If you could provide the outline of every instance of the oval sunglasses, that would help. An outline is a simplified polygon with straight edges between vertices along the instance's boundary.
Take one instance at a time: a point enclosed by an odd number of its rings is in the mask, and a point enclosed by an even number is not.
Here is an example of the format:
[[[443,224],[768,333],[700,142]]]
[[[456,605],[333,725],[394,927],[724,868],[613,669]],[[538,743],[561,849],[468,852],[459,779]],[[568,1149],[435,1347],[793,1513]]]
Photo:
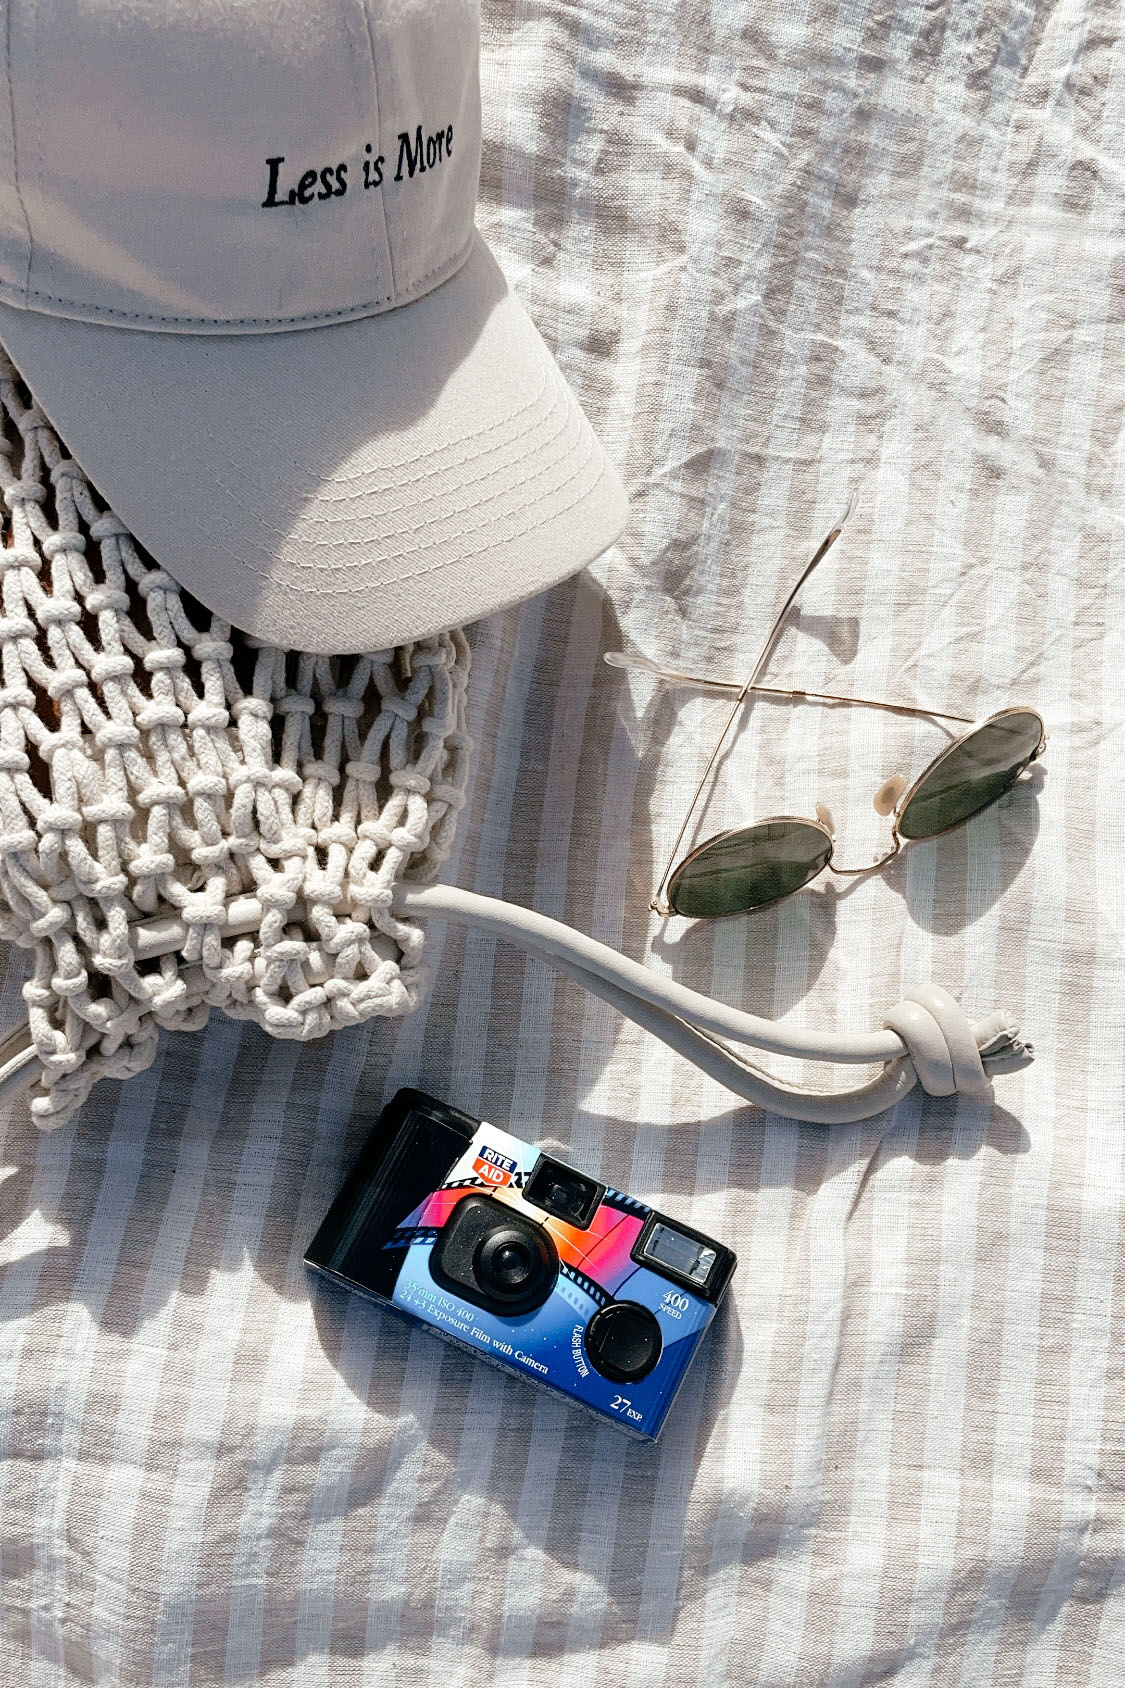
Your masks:
[[[1003,797],[1046,747],[1042,716],[1029,707],[1006,708],[981,721],[957,715],[871,699],[759,685],[758,678],[770,658],[787,615],[803,586],[840,535],[846,515],[828,534],[794,586],[772,626],[748,679],[741,686],[660,668],[643,657],[612,651],[603,658],[611,666],[648,672],[667,681],[735,695],[733,706],[687,811],[650,906],[660,915],[707,919],[746,913],[771,905],[802,888],[826,869],[840,877],[869,873],[890,861],[906,843],[934,838],[955,829]],[[966,726],[923,770],[912,784],[901,773],[889,777],[873,795],[874,808],[892,820],[892,847],[865,867],[843,869],[834,863],[835,831],[830,811],[817,803],[815,820],[780,815],[715,834],[677,861],[678,853],[718,757],[745,700],[750,693],[872,708]]]

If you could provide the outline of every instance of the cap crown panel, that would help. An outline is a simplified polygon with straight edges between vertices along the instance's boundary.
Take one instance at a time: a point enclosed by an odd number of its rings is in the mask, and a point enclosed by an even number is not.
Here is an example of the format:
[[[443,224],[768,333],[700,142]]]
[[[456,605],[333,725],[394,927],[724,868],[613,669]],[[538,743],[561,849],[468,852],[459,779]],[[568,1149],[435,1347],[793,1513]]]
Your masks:
[[[400,294],[425,286],[426,278],[447,261],[450,246],[461,252],[472,235],[480,168],[479,13],[476,0],[446,0],[438,20],[430,0],[392,0],[372,16],[380,100],[385,201],[396,282]]]
[[[479,163],[479,45],[476,7],[461,0],[420,0],[388,10],[360,0],[192,0],[189,6],[165,0],[10,0],[11,132],[0,137],[0,298],[39,310],[138,327],[207,331],[293,327],[386,309],[439,282],[463,259],[472,228]],[[408,137],[399,181],[400,132]],[[441,127],[440,160],[432,138]]]

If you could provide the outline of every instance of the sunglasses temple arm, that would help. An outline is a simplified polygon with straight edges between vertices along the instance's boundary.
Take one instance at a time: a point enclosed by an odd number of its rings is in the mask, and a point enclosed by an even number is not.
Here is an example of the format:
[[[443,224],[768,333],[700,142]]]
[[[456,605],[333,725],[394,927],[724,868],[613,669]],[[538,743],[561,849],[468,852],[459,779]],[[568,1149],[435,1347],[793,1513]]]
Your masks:
[[[729,715],[690,802],[650,905],[658,913],[665,914],[671,911],[664,898],[665,887],[673,869],[682,843],[703,792],[736,718],[748,694],[755,689],[755,683],[770,657],[786,617],[804,584],[838,538],[854,501],[854,494],[847,511],[822,542],[792,589],[775,619],[748,678],[738,691]]]
[[[748,688],[753,694],[818,702],[873,708],[901,715],[972,725],[974,718],[886,701],[817,692],[801,688],[784,688],[765,685],[754,685]],[[703,690],[728,695],[742,691],[736,682],[716,680],[660,667],[643,657],[617,652],[607,652],[603,659],[609,666],[646,672],[673,685],[691,686]]]
[[[749,688],[748,685],[740,691],[688,806],[650,905],[655,912],[664,915],[673,912],[664,897],[665,889],[679,853],[680,848],[705,787]]]

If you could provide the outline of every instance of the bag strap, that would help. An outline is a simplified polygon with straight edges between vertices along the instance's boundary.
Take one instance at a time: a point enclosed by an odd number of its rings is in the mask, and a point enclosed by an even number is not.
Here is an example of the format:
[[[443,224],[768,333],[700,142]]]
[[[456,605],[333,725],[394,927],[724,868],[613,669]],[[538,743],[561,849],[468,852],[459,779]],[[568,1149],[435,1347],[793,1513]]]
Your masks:
[[[993,1076],[1026,1066],[1033,1056],[1010,1015],[1000,1011],[972,1024],[952,995],[936,985],[919,986],[884,1016],[883,1030],[861,1034],[819,1033],[754,1016],[700,994],[549,917],[512,904],[442,884],[421,886],[399,883],[391,895],[390,910],[401,918],[432,917],[468,924],[537,955],[645,1029],[744,1100],[783,1116],[819,1124],[849,1123],[874,1116],[901,1100],[917,1083],[930,1094],[991,1098]],[[835,1064],[882,1065],[881,1074],[856,1088],[828,1091],[782,1083],[728,1048],[725,1040],[782,1055]],[[25,1089],[35,1079],[38,1062],[26,1023],[0,1040],[0,1102]],[[138,960],[176,951],[187,937],[185,924],[174,917],[160,917],[134,927],[132,937]],[[246,896],[231,907],[226,928],[231,935],[258,926],[263,912],[256,898]]]

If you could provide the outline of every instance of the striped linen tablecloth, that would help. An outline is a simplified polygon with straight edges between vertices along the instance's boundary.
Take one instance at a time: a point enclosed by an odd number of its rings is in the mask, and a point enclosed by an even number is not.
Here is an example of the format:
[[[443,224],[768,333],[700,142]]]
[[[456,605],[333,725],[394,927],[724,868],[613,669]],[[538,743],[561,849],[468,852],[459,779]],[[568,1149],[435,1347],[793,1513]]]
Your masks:
[[[102,1084],[71,1127],[39,1139],[21,1105],[5,1118],[0,1206],[1,1685],[259,1684],[395,1688],[705,1688],[1125,1683],[1122,1193],[1123,974],[1125,54],[1122,9],[1108,0],[642,0],[486,0],[483,226],[628,481],[634,510],[623,544],[587,575],[474,630],[474,788],[448,878],[540,909],[730,1003],[813,1027],[870,1030],[911,985],[935,979],[976,1014],[1010,1008],[1037,1050],[1033,1067],[997,1081],[995,1105],[912,1096],[867,1124],[825,1130],[754,1112],[542,964],[452,925],[429,930],[433,991],[417,1015],[297,1047],[215,1015],[204,1033],[165,1040],[158,1064],[126,1085]],[[655,1449],[643,1446],[307,1277],[300,1257],[383,1098],[411,1081],[548,1146],[739,1250],[732,1296]],[[1038,707],[1051,735],[1041,774],[961,832],[911,849],[876,877],[820,885],[756,917],[691,928],[652,917],[647,902],[725,705],[604,667],[602,652],[624,646],[690,670],[741,678],[788,586],[857,485],[856,511],[777,649],[775,681],[985,714],[1011,703]],[[869,799],[886,774],[919,769],[944,741],[931,725],[866,711],[757,702],[723,762],[704,826],[831,805],[845,863],[867,862],[887,832]],[[18,1014],[19,964],[11,962],[2,1006]]]

